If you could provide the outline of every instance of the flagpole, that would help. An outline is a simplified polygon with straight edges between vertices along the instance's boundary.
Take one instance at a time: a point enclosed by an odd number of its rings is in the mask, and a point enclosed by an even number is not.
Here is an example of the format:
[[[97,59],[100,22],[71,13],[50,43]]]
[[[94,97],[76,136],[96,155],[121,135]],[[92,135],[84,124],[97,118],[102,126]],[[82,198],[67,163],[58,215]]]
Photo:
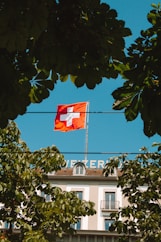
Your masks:
[[[86,115],[86,126],[85,141],[85,160],[87,160],[88,150],[88,131],[89,117],[89,102],[87,102]]]

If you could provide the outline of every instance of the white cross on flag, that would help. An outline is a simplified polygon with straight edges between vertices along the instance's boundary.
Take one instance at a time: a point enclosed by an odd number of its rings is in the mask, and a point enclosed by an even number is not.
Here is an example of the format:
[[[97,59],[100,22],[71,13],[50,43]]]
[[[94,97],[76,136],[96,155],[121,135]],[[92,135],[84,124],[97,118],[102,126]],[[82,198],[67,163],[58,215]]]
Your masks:
[[[86,124],[86,118],[87,102],[80,102],[78,103],[71,104],[65,105],[58,105],[57,110],[57,114],[55,120],[55,125],[54,130],[59,131],[65,132],[74,130],[81,129],[85,128]]]

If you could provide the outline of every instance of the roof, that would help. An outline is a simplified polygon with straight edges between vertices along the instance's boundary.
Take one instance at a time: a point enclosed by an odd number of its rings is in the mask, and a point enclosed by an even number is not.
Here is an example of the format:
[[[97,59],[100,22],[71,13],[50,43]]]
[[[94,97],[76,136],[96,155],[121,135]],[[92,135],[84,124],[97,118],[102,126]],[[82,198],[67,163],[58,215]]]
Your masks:
[[[54,180],[61,180],[59,179],[66,180],[99,180],[117,180],[117,175],[111,175],[107,177],[105,177],[103,173],[103,169],[91,168],[86,168],[86,171],[84,175],[81,175],[73,174],[73,168],[62,168],[62,169],[58,171],[53,174],[49,174],[48,177],[49,179]]]
[[[103,171],[104,170],[100,169],[86,168],[86,172],[85,175],[88,176],[103,176]],[[59,175],[63,176],[61,175],[69,176],[73,175],[73,168],[64,168],[60,170],[55,173],[56,176],[61,176]]]

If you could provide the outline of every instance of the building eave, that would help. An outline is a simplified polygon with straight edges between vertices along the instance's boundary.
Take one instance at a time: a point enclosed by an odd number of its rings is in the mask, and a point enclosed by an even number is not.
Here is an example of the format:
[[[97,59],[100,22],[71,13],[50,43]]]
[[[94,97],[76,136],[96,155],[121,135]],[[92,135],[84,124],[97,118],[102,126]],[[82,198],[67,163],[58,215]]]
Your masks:
[[[118,178],[115,176],[103,177],[105,176],[89,176],[83,175],[79,176],[79,175],[76,176],[72,175],[74,176],[59,175],[60,176],[54,175],[48,175],[48,179],[51,180],[58,180],[56,181],[60,180],[63,181],[61,180],[71,181],[75,180],[84,181],[116,181],[117,183]]]

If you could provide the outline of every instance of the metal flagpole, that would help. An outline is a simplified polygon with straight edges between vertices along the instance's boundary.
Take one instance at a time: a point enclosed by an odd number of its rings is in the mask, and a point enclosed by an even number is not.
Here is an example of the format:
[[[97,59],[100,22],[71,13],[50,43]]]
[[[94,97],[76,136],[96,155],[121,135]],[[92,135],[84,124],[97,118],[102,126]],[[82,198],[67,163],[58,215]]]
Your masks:
[[[89,102],[87,102],[86,115],[86,127],[85,142],[85,160],[87,160],[88,148],[88,131],[89,117]]]

